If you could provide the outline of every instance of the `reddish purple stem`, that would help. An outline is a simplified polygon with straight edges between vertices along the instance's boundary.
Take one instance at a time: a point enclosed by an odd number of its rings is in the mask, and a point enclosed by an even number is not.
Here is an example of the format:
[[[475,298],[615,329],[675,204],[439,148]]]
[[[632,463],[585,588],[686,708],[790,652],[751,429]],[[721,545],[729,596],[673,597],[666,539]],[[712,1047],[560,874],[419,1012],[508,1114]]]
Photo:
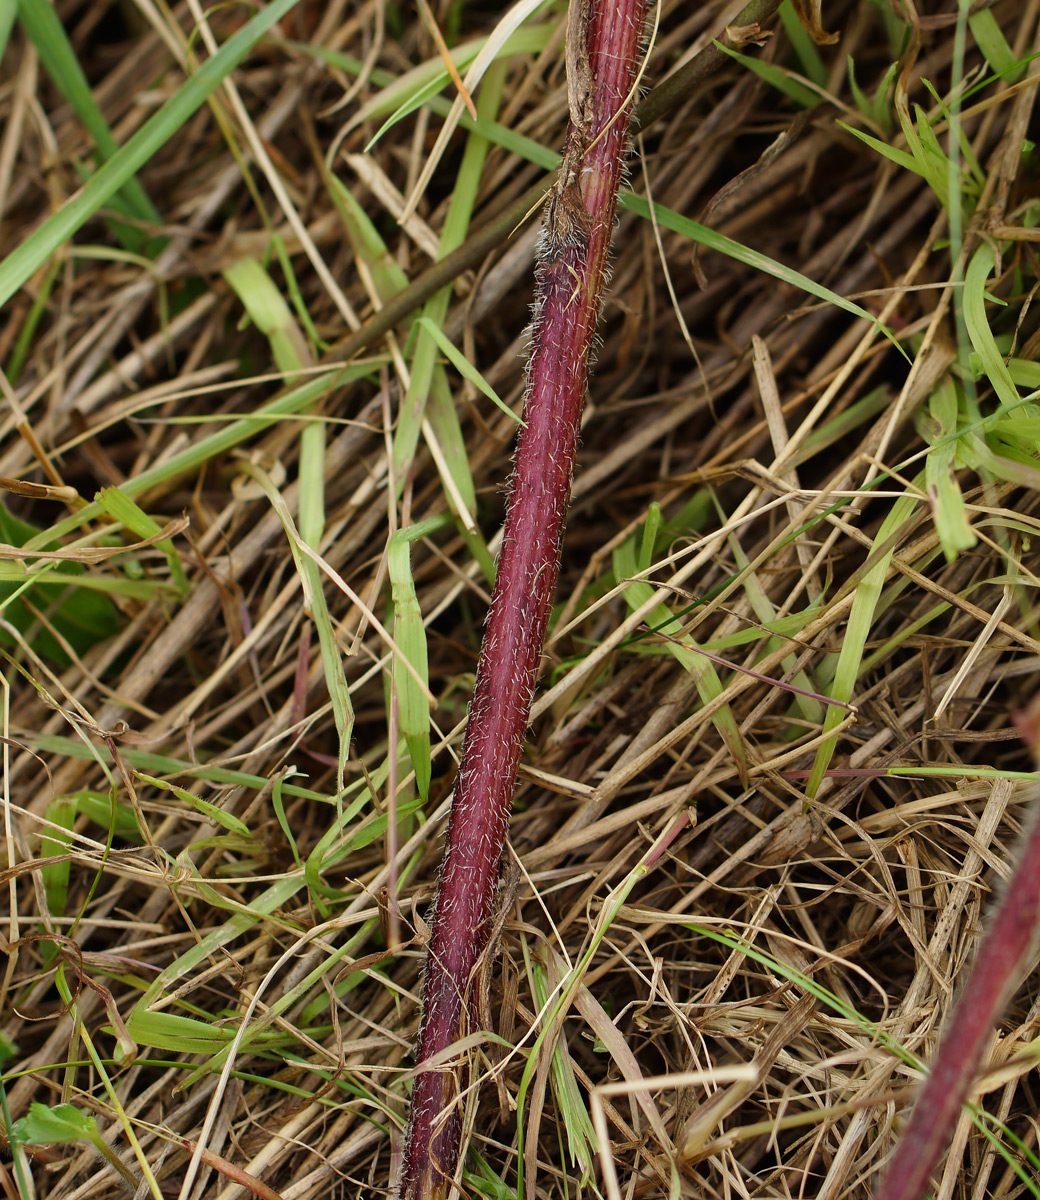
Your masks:
[[[970,1095],[986,1043],[1035,951],[1040,924],[1040,815],[1037,811],[1038,798],[1034,795],[1018,862],[1000,905],[981,940],[977,957],[943,1038],[935,1062],[916,1101],[904,1135],[897,1146],[875,1200],[921,1200],[962,1106]]]
[[[561,545],[592,344],[599,311],[628,125],[627,118],[645,14],[645,0],[604,0],[593,5],[588,27],[589,66],[595,83],[590,126],[578,184],[588,222],[587,238],[557,238],[550,208],[536,271],[537,293],[527,394],[493,598],[487,622],[449,822],[425,973],[418,1057],[420,1065],[441,1054],[441,1063],[416,1073],[405,1152],[401,1193],[403,1200],[431,1200],[445,1196],[459,1161],[462,1120],[459,1096],[468,1076],[459,1062],[443,1063],[443,1052],[467,1032],[480,1027],[474,972],[487,947],[493,919],[499,869],[517,771],[559,569]],[[579,135],[571,127],[568,145]]]

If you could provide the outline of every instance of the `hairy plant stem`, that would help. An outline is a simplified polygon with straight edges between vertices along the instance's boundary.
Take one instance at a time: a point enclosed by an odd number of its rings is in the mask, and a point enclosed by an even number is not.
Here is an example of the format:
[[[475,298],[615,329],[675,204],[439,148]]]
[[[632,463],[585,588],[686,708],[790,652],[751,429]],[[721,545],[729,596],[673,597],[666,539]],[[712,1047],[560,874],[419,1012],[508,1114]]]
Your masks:
[[[326,363],[345,361],[365,351],[395,328],[428,299],[460,276],[463,272],[476,266],[510,236],[539,203],[550,185],[549,179],[540,179],[502,213],[473,231],[462,246],[431,266],[369,318],[360,328],[338,341],[322,361]],[[729,61],[715,42],[732,49],[744,49],[748,32],[758,32],[779,6],[779,0],[750,0],[732,22],[678,71],[642,98],[632,118],[632,125],[642,132],[687,101],[710,77]]]
[[[519,761],[559,568],[561,544],[591,350],[605,277],[646,5],[645,0],[573,0],[568,40],[568,89],[572,119],[559,178],[549,197],[536,266],[537,292],[525,408],[492,603],[483,640],[460,769],[454,793],[428,951],[416,1074],[405,1150],[401,1194],[404,1200],[438,1200],[446,1195],[458,1162],[462,1131],[461,1093],[469,1080],[463,1063],[445,1060],[452,1044],[482,1024],[479,1019],[502,852]]]

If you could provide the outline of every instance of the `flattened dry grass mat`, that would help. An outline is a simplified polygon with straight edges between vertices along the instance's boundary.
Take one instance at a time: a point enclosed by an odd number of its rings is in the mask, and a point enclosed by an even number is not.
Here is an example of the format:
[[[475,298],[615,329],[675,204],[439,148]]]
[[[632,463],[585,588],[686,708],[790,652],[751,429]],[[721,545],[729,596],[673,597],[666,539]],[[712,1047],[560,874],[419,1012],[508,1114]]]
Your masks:
[[[0,931],[0,1189],[5,1197],[301,1200],[388,1195],[400,1184],[433,901],[497,561],[523,407],[543,208],[575,203],[599,134],[575,151],[588,59],[561,0],[488,7],[444,0],[245,6],[21,0],[0,9],[0,684],[4,898]],[[631,131],[555,589],[486,940],[461,995],[458,1037],[423,1065],[448,1081],[436,1127],[459,1126],[458,1195],[494,1199],[873,1196],[1037,802],[1036,723],[1040,506],[1039,0],[1006,0],[975,10],[951,0],[660,2],[638,38]],[[1040,1009],[1033,958],[988,1037],[928,1194],[961,1200],[1040,1194],[1034,1049]]]

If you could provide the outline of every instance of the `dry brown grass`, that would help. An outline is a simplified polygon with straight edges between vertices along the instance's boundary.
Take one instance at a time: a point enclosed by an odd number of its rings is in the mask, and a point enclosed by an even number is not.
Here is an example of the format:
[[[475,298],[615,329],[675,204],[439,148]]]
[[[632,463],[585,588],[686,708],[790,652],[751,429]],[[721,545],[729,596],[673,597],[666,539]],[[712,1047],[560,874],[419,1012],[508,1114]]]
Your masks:
[[[516,1194],[518,1093],[528,1196],[866,1197],[895,1137],[916,1075],[891,1044],[927,1060],[1013,845],[1033,766],[1009,719],[1033,697],[1040,644],[1035,597],[1038,493],[1029,483],[959,472],[977,542],[947,561],[920,484],[930,399],[958,364],[947,218],[924,179],[885,161],[835,123],[857,120],[844,65],[851,54],[864,89],[893,61],[875,5],[841,0],[823,12],[839,41],[820,47],[834,102],[805,112],[731,62],[649,130],[632,163],[632,186],[883,315],[914,365],[865,322],[708,250],[623,211],[584,429],[558,598],[504,865],[503,929],[489,1005],[498,1039],[470,1045],[482,1082],[464,1185],[471,1194]],[[190,586],[177,595],[161,546],[95,557],[84,567],[98,591],[31,592],[4,664],[8,958],[0,993],[10,1117],[65,1100],[92,1114],[132,1174],[142,1174],[124,1132],[131,1128],[164,1196],[248,1196],[231,1163],[286,1200],[383,1195],[395,1170],[429,903],[488,590],[470,544],[450,525],[412,546],[413,576],[427,631],[434,728],[431,797],[401,820],[393,872],[383,831],[307,880],[293,855],[336,849],[336,734],[321,660],[281,519],[243,467],[261,468],[296,515],[302,420],[281,419],[136,498],[172,535]],[[93,493],[138,477],[221,427],[183,420],[251,413],[278,393],[267,340],[250,324],[220,271],[282,235],[309,318],[325,344],[341,343],[374,309],[320,166],[346,120],[374,90],[275,41],[249,57],[234,79],[270,161],[243,170],[210,108],[203,108],[139,176],[168,226],[154,265],[64,256],[4,416],[0,476]],[[370,376],[333,390],[317,410],[326,421],[323,558],[382,621],[389,613],[386,552],[393,529],[450,511],[425,440],[395,502],[387,465],[402,381],[380,336]],[[983,201],[965,225],[965,255],[999,234],[1002,256],[988,318],[1018,359],[1036,359],[1035,158],[1023,155],[1036,89],[1001,82],[971,100],[995,100],[965,123],[984,176]],[[73,190],[89,139],[15,31],[0,79],[0,255]],[[360,157],[379,121],[354,127],[333,163],[411,281],[429,268],[465,141],[456,135],[411,221],[398,227],[394,199],[416,179],[443,119],[421,108]],[[934,1196],[1019,1195],[1037,1145],[1032,1045],[1040,1000],[1030,978],[995,1035],[981,1103],[1023,1141],[1001,1157],[965,1115]],[[533,241],[527,225],[459,277],[444,327],[509,405],[520,399]],[[122,141],[144,118],[136,93],[180,83],[159,37],[132,5],[58,6],[105,116]],[[360,608],[324,579],[355,715],[346,783],[374,791],[342,837],[388,811],[388,649]],[[437,53],[420,20],[379,1],[296,8],[283,37],[336,49],[396,75]],[[638,549],[651,502],[665,515],[648,577],[695,640],[725,659],[722,700],[704,705],[694,676],[626,602],[611,557],[631,537]],[[828,697],[856,591],[880,561],[884,576],[851,700],[823,786],[806,796],[825,709],[773,683],[784,679]],[[514,423],[450,370],[483,536],[495,547]],[[543,52],[510,58],[498,121],[555,151],[567,121],[562,46],[553,36]],[[38,1197],[124,1195],[120,1177],[88,1147],[49,1147],[29,1164]],[[649,82],[721,31],[735,6],[664,4]],[[952,5],[921,5],[918,53],[903,82],[911,101],[931,106],[922,77],[948,91],[954,52]],[[68,846],[46,837],[55,799],[114,790],[145,834],[114,839],[81,807]],[[544,171],[492,145],[474,209],[474,228],[503,214]],[[992,10],[1019,58],[1036,50],[1040,4],[1004,2]],[[178,1047],[143,1012],[149,1006],[203,1023],[219,1043]],[[6,305],[0,359],[7,367],[47,268]],[[10,493],[7,510],[45,530],[77,507]],[[138,773],[169,780],[245,824],[238,833]],[[55,855],[71,864],[64,911],[51,911],[44,862]],[[728,703],[748,759],[745,778],[712,720]],[[95,516],[60,539],[70,556],[113,530]],[[138,1059],[115,1063],[111,1012],[129,1021]],[[883,546],[875,540],[897,497],[919,498]],[[315,251],[311,257],[270,186],[275,172]],[[756,55],[799,69],[782,30]],[[464,7],[460,37],[487,34],[494,17]],[[263,1036],[221,1055],[246,1012]],[[686,821],[644,875],[631,875],[654,841]],[[401,806],[415,795],[404,751],[393,766]],[[245,128],[225,96],[219,105],[236,148]],[[95,220],[77,241],[112,246],[110,228]],[[109,1093],[81,1034],[85,1030],[112,1080]],[[232,8],[212,16],[222,35],[241,18]],[[50,930],[72,1007],[58,994]],[[16,1196],[15,1165],[3,1161],[0,1185]],[[83,608],[85,594],[111,597],[100,614]],[[402,943],[389,944],[398,893]],[[599,1158],[587,1110],[602,1116]],[[189,1172],[189,1138],[208,1152]],[[773,637],[764,624],[799,613]]]

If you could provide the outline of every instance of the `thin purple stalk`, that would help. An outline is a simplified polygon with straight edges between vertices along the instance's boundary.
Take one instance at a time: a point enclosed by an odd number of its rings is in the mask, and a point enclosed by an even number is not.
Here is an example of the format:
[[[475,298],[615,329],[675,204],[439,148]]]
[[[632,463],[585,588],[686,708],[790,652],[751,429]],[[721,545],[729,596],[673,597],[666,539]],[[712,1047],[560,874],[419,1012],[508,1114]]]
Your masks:
[[[434,910],[423,990],[423,1011],[401,1186],[402,1200],[439,1200],[447,1195],[459,1159],[462,1129],[459,1097],[468,1080],[464,1064],[444,1061],[447,1049],[469,1031],[478,1029],[501,858],[519,761],[559,569],[561,545],[591,349],[598,317],[628,128],[628,118],[647,0],[572,0],[568,45],[568,86],[571,120],[560,178],[549,197],[536,269],[537,295],[525,408],[493,597],[480,655],[475,687],[448,826],[446,848]],[[438,1063],[422,1069],[436,1055]]]
[[[1040,932],[1040,815],[1034,795],[1016,867],[1000,905],[986,929],[976,959],[943,1038],[935,1062],[916,1101],[905,1132],[894,1153],[875,1200],[922,1200],[930,1179],[975,1080],[987,1040],[1027,967],[1031,965]]]

